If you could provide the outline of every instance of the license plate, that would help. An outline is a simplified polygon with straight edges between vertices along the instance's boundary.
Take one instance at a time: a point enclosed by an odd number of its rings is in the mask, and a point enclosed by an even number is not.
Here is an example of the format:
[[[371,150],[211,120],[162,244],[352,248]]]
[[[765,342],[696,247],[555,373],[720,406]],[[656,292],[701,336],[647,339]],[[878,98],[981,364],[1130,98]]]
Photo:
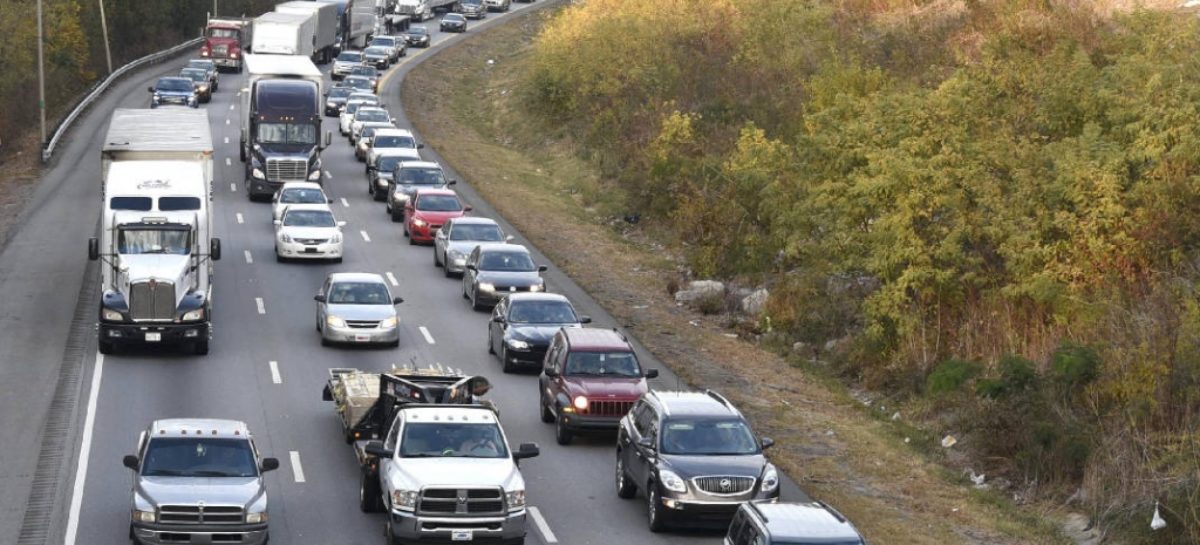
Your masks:
[[[157,342],[161,341],[161,332],[146,332],[145,335],[145,342]]]
[[[473,530],[452,530],[451,535],[451,541],[473,541]]]
[[[314,247],[308,247],[304,248],[304,253],[316,253],[318,252],[318,248]]]
[[[356,334],[355,337],[355,341],[358,342],[367,342],[371,339],[369,335]]]

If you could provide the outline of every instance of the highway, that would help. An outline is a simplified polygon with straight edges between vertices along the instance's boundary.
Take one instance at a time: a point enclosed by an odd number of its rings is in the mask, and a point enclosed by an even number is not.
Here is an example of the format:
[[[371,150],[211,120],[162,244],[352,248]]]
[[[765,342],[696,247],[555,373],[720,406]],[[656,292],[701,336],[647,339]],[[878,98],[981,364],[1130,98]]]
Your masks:
[[[216,146],[214,216],[224,255],[215,267],[213,350],[206,356],[143,349],[100,357],[94,336],[96,272],[86,259],[86,239],[95,235],[100,208],[99,149],[112,109],[149,107],[145,87],[161,75],[175,75],[185,58],[142,71],[124,81],[81,120],[47,173],[0,259],[0,281],[5,303],[0,318],[0,379],[6,388],[0,403],[0,537],[0,544],[58,543],[100,545],[127,543],[131,473],[121,465],[121,457],[133,451],[138,433],[153,419],[172,417],[232,418],[248,422],[263,455],[280,458],[281,469],[267,475],[273,544],[382,544],[383,514],[362,514],[358,508],[358,470],[351,451],[341,440],[333,407],[320,396],[329,366],[381,370],[396,364],[444,364],[489,377],[510,443],[537,442],[542,455],[521,463],[532,508],[527,543],[578,545],[720,543],[721,533],[679,531],[654,535],[646,528],[645,499],[621,500],[614,494],[612,435],[582,436],[567,448],[555,444],[552,426],[538,420],[536,375],[505,375],[485,347],[488,313],[472,311],[461,295],[461,284],[434,268],[430,246],[409,246],[400,229],[367,194],[364,170],[332,118],[325,118],[324,130],[333,132],[333,145],[324,152],[325,186],[338,219],[345,221],[345,263],[275,263],[269,205],[247,201],[238,153],[241,75],[225,73],[207,109]],[[314,294],[327,272],[358,271],[386,274],[400,297],[401,343],[399,349],[322,348],[314,328]],[[427,21],[436,45],[428,50],[413,49],[380,85],[383,101],[407,129],[399,92],[401,77],[418,62],[459,38],[437,32],[437,20]],[[618,325],[586,293],[532,247],[538,263],[550,266],[546,276],[551,291],[565,294],[601,328]],[[521,244],[529,244],[472,191],[469,184],[447,167],[448,177],[461,181],[455,189],[475,208],[474,215],[496,218]],[[511,14],[492,13],[484,22],[470,21],[470,35],[523,11],[553,5],[546,2],[512,5]],[[663,371],[651,387],[674,390],[680,381],[638,345],[643,365]],[[49,523],[44,539],[37,529],[39,513],[25,509],[31,488]],[[784,479],[783,499],[804,498],[792,480]],[[74,359],[81,367],[77,379],[56,383],[61,365],[69,379]],[[440,159],[435,150],[424,149],[427,158]]]

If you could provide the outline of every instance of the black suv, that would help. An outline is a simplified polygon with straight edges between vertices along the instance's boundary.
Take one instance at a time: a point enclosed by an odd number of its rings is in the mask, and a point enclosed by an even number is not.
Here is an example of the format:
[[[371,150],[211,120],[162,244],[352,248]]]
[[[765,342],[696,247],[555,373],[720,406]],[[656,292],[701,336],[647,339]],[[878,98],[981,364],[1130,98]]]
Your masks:
[[[866,541],[849,521],[840,513],[822,502],[800,503],[777,503],[773,504],[749,502],[740,507],[731,524],[724,541],[725,545],[865,545]]]
[[[704,392],[674,392],[652,391],[643,395],[621,422],[618,430],[615,475],[617,495],[622,498],[633,498],[640,487],[646,496],[649,526],[652,532],[662,531],[673,521],[687,519],[691,526],[708,523],[721,527],[727,525],[741,503],[749,501],[776,501],[779,496],[779,476],[775,467],[767,461],[762,451],[773,444],[772,439],[755,436],[742,414],[723,396],[709,390]]]

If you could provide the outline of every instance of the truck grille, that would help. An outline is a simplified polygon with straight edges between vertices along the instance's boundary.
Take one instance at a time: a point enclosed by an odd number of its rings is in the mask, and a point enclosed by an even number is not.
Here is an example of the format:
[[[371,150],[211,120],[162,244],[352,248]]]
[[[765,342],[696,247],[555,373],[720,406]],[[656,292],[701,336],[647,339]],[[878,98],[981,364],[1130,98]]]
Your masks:
[[[747,493],[753,488],[756,482],[756,478],[740,476],[705,476],[703,477],[696,477],[692,479],[693,484],[699,489],[709,494],[718,495],[735,495]]]
[[[159,507],[159,520],[164,524],[242,524],[244,520],[243,508],[238,506],[179,505],[165,505]]]
[[[132,319],[137,320],[173,320],[175,313],[175,291],[173,282],[145,281],[131,284],[129,306]]]
[[[632,407],[634,401],[621,401],[591,400],[589,403],[585,413],[592,416],[610,417],[619,418],[624,416]]]
[[[279,159],[269,158],[267,161],[267,179],[271,182],[304,181],[307,177],[307,171],[308,163],[306,159]]]
[[[467,489],[427,488],[422,491],[417,510],[418,514],[431,515],[464,515],[477,516],[500,515],[504,513],[505,509],[503,494],[499,488],[475,488]]]
[[[220,57],[224,58],[228,56],[228,52],[229,46],[226,44],[221,44],[213,46],[212,51],[212,55],[215,57]]]

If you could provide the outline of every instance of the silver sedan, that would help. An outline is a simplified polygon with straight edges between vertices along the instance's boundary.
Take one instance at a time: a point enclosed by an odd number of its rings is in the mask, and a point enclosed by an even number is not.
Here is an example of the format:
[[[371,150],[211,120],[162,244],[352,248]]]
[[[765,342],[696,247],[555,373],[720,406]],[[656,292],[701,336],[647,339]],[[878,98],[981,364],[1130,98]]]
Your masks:
[[[327,346],[334,343],[363,344],[385,344],[395,347],[399,346],[399,319],[394,305],[404,302],[402,298],[392,296],[385,280],[381,275],[369,273],[333,273],[328,275],[320,290],[314,298],[317,303],[316,328],[321,334],[322,345]]]

